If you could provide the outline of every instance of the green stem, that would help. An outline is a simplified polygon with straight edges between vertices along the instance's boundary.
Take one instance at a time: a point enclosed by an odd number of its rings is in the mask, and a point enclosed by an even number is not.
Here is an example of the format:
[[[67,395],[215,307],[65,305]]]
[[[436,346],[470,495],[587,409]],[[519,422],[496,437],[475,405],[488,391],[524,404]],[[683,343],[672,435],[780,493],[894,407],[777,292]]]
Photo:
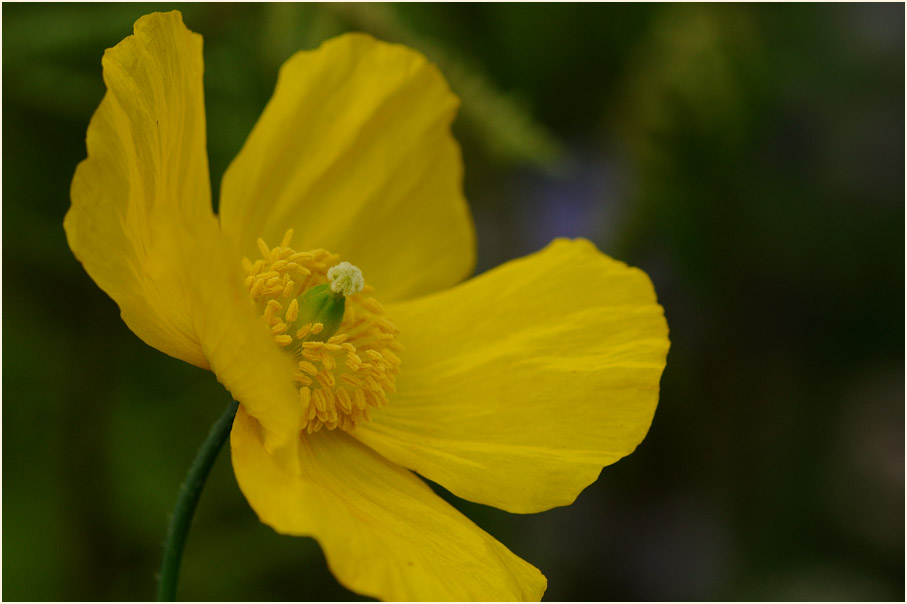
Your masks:
[[[237,402],[233,401],[212,427],[207,438],[202,445],[188,472],[187,477],[182,486],[168,526],[163,559],[159,579],[157,597],[158,601],[175,601],[181,558],[194,512],[206,480],[221,448],[229,435],[238,406]]]

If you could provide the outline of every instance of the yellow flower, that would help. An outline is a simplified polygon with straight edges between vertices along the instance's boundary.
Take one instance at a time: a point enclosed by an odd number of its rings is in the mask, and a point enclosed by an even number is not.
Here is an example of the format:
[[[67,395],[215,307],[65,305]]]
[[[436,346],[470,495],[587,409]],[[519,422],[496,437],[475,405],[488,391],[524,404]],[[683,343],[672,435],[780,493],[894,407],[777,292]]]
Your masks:
[[[460,497],[520,514],[569,504],[609,464],[632,452],[645,436],[653,417],[668,346],[666,322],[647,275],[599,253],[588,241],[557,240],[545,249],[460,284],[474,268],[474,229],[461,189],[461,155],[449,129],[458,104],[436,67],[412,50],[357,34],[344,35],[289,59],[280,71],[276,92],[224,178],[218,216],[212,210],[206,150],[201,36],[186,29],[178,12],[143,16],[130,36],[103,55],[106,94],[87,129],[87,158],[76,168],[65,226],[70,246],[94,281],[119,304],[124,321],[146,344],[212,372],[240,404],[231,435],[232,462],[239,486],[262,521],[283,534],[315,537],[337,579],[354,592],[390,600],[538,600],[546,588],[545,577],[438,497],[414,472],[438,483]],[[318,305],[344,303],[339,313]]]

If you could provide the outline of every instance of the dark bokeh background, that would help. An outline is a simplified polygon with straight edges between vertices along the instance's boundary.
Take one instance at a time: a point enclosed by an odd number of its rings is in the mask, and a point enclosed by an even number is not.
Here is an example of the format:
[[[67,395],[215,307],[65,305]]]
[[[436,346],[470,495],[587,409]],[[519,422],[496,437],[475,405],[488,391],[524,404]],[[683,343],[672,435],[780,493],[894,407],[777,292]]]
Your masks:
[[[215,188],[270,95],[282,60],[342,31],[361,30],[420,49],[439,64],[464,102],[455,128],[464,148],[467,193],[478,225],[481,270],[538,249],[558,235],[589,237],[606,253],[647,270],[666,310],[673,341],[652,431],[635,454],[609,468],[571,507],[520,517],[465,502],[456,506],[549,576],[548,600],[903,600],[904,596],[904,5],[203,5],[182,6],[187,26],[205,36],[209,151]],[[167,516],[194,450],[229,399],[212,376],[146,347],[121,323],[116,306],[90,280],[68,250],[62,228],[72,170],[83,157],[87,123],[104,92],[99,58],[126,35],[139,15],[173,5],[3,5],[3,543],[2,585],[5,600],[151,599]],[[186,599],[259,600],[356,598],[336,584],[313,540],[280,536],[258,522],[235,485],[228,457],[223,455],[205,492],[186,551],[181,596]]]

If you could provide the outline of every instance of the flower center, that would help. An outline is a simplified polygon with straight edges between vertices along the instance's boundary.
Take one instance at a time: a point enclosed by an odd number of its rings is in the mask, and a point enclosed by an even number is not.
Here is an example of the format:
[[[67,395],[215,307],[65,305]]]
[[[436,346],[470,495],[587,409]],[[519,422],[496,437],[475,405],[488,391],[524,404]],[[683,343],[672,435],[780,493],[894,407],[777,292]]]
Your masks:
[[[271,248],[260,238],[257,242],[262,258],[253,261],[243,257],[244,283],[263,320],[267,324],[276,343],[295,358],[298,367],[291,378],[299,385],[299,400],[304,412],[303,429],[310,434],[323,428],[351,430],[360,422],[369,421],[369,409],[381,407],[387,402],[387,394],[395,392],[395,380],[401,362],[397,354],[402,349],[396,338],[397,328],[387,319],[382,305],[369,295],[374,289],[364,283],[360,270],[347,262],[339,262],[339,256],[322,249],[299,252],[289,246],[294,232],[289,229],[278,247]]]

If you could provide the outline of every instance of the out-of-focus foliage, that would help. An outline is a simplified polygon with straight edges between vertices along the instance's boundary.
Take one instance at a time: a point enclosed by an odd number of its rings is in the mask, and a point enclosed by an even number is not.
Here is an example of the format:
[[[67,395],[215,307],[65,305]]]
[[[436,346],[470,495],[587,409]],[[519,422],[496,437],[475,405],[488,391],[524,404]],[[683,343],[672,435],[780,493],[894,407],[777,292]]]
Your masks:
[[[464,103],[455,129],[464,149],[467,191],[479,230],[480,270],[539,248],[557,235],[590,237],[604,251],[650,273],[672,329],[672,344],[653,430],[635,454],[611,467],[572,506],[533,516],[515,516],[452,499],[457,506],[549,576],[548,599],[623,600],[898,600],[904,598],[904,229],[904,6],[895,4],[771,5],[406,4],[402,5],[191,4],[7,4],[3,4],[3,594],[8,600],[150,599],[166,521],[187,465],[228,396],[211,375],[146,348],[119,320],[116,307],[89,279],[67,249],[62,227],[72,172],[84,155],[84,130],[103,93],[101,53],[130,33],[133,21],[147,12],[180,8],[189,27],[205,36],[209,150],[215,195],[221,175],[266,103],[283,59],[342,31],[359,30],[420,49],[439,64]],[[227,456],[221,457],[204,494],[185,555],[181,595],[184,599],[259,600],[356,598],[335,584],[314,541],[278,536],[257,521],[235,485]]]

